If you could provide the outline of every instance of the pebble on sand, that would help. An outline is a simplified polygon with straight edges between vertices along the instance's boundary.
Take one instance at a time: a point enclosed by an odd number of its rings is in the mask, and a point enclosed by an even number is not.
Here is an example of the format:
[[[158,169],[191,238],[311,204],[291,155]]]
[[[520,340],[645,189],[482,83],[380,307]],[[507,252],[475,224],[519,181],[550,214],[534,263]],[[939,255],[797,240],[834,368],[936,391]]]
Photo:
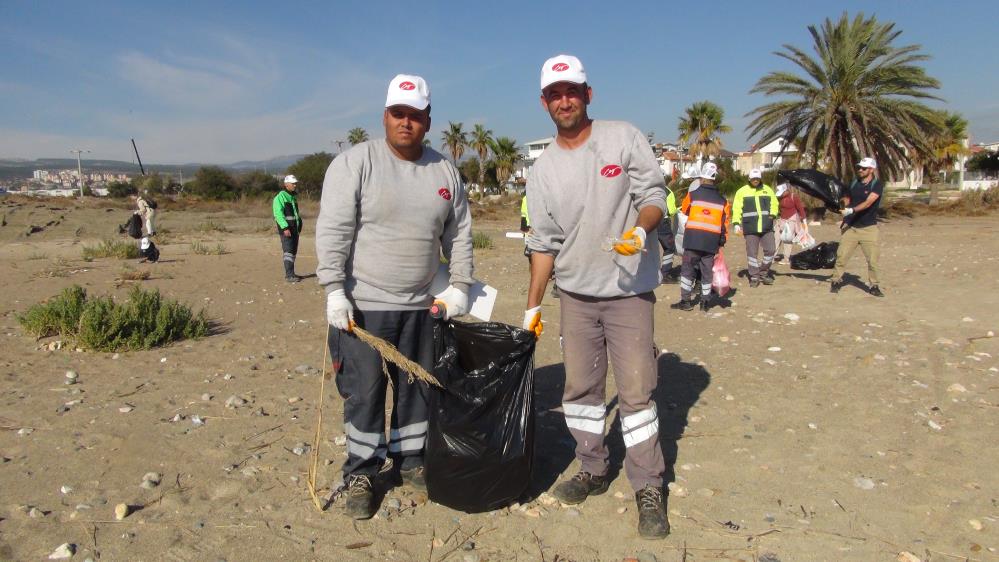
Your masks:
[[[902,551],[897,555],[896,562],[921,562],[921,559],[915,555],[911,553],[906,551]]]
[[[64,543],[56,548],[47,558],[54,560],[71,558],[75,553],[76,549],[75,545],[70,543]]]
[[[955,383],[948,386],[947,391],[951,392],[955,392],[962,393],[967,392],[967,389],[962,385],[958,383]]]
[[[225,403],[225,407],[230,408],[236,408],[242,406],[246,404],[246,400],[236,395],[232,395],[227,399]]]
[[[982,530],[984,526],[983,526],[982,522],[976,519],[972,519],[968,521],[969,525],[975,530],[977,531],[981,531]]]
[[[127,413],[132,412],[134,408],[131,406],[123,406],[117,410],[121,413]]]
[[[629,509],[625,506],[621,506],[616,509],[616,513],[619,514],[624,514]]]
[[[856,477],[853,482],[855,486],[861,489],[866,490],[873,490],[876,486],[875,482],[871,479],[866,477]]]
[[[120,521],[125,519],[129,515],[130,509],[128,505],[124,503],[120,503],[115,506],[114,511],[114,516],[116,520]]]

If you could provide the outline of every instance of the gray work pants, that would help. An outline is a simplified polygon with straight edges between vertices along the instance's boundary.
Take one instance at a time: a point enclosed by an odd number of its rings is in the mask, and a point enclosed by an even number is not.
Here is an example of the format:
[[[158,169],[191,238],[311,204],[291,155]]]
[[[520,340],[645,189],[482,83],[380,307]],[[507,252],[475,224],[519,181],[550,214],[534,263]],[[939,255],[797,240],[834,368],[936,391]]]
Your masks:
[[[758,280],[760,277],[768,275],[776,252],[775,232],[771,231],[763,234],[745,234],[749,278]],[[762,259],[758,258],[761,245],[763,250],[763,255]]]
[[[561,299],[561,325],[566,378],[562,404],[567,426],[576,443],[576,456],[581,462],[581,470],[597,475],[607,475],[609,451],[605,445],[606,398],[605,394],[609,355],[613,367],[618,394],[622,434],[626,448],[624,468],[631,485],[636,492],[648,485],[662,487],[665,464],[659,439],[657,411],[653,395],[657,385],[657,367],[653,351],[653,312],[655,297],[651,292],[635,296],[609,299],[583,296],[563,291]]]
[[[701,294],[703,299],[710,295],[712,287],[714,259],[716,254],[695,250],[685,250],[682,259],[680,284],[682,300],[692,300],[695,280],[698,270],[700,274]]]
[[[347,459],[343,466],[344,477],[354,474],[376,475],[388,455],[396,460],[396,465],[406,469],[422,465],[428,425],[428,400],[426,384],[399,373],[394,364],[387,364],[391,378],[394,406],[391,414],[388,440],[385,434],[385,407],[388,378],[383,372],[383,363],[379,353],[352,334],[331,327],[328,344],[333,361],[337,389],[344,401],[344,426],[347,439]],[[404,311],[359,311],[354,311],[354,320],[358,326],[393,345],[405,356],[417,362],[428,371],[432,370],[434,362],[433,321],[428,310]]]
[[[295,270],[295,263],[299,241],[299,230],[293,225],[289,225],[288,229],[292,236],[285,236],[282,229],[278,226],[278,233],[282,248],[282,256],[286,279],[296,277]]]

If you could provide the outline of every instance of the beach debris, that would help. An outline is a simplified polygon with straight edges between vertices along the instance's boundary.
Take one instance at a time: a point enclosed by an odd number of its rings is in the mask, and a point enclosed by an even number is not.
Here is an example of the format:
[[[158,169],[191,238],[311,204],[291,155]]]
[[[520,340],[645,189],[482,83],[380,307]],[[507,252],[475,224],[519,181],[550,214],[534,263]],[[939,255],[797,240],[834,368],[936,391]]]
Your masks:
[[[947,391],[950,392],[964,393],[968,391],[964,386],[958,383],[955,383],[948,386]]]
[[[984,527],[981,521],[977,519],[972,519],[968,521],[969,524],[974,530],[979,531],[983,530]]]
[[[620,515],[625,513],[629,510],[627,506],[621,506],[616,509],[616,513]]]
[[[73,490],[73,488],[69,486],[65,485],[64,485],[60,487],[60,492],[65,495],[71,493]]]
[[[124,503],[120,503],[115,506],[114,511],[114,518],[119,521],[123,520],[128,516],[130,512],[130,507]]]
[[[141,482],[140,487],[144,489],[152,489],[156,487],[161,483],[162,475],[156,472],[147,472],[143,477]]]
[[[213,396],[209,393],[205,393],[201,395],[201,400],[204,401],[208,401],[212,400]]]
[[[202,426],[206,423],[205,422],[199,415],[193,415],[192,414],[191,419],[192,424],[196,427]]]
[[[232,395],[226,400],[225,405],[226,408],[237,408],[246,404],[246,400],[236,395]]]
[[[853,481],[854,485],[859,488],[865,490],[873,490],[876,486],[875,482],[871,479],[866,477],[855,477]]]
[[[794,313],[786,313],[783,317],[793,323],[798,321],[800,320],[800,316]]]
[[[125,406],[119,407],[118,411],[121,413],[128,413],[134,410],[134,406],[127,405]]]
[[[347,444],[347,439],[346,435],[339,435],[334,438],[334,444],[337,446],[346,446]]]
[[[936,422],[932,420],[927,420],[927,424],[930,428],[934,430],[939,431],[943,429],[941,425]]]
[[[310,449],[309,445],[303,442],[296,445],[292,448],[291,452],[297,456],[300,456],[306,453]]]
[[[921,559],[915,555],[907,551],[903,551],[898,553],[896,560],[896,562],[921,562]]]
[[[63,543],[52,552],[47,558],[54,560],[71,558],[76,553],[76,545],[69,543]]]
[[[33,428],[26,427],[18,430],[17,434],[20,436],[26,436],[31,434],[34,430]]]
[[[68,385],[72,385],[77,383],[79,377],[77,372],[72,370],[68,370],[65,374],[65,379],[66,377],[65,384]]]

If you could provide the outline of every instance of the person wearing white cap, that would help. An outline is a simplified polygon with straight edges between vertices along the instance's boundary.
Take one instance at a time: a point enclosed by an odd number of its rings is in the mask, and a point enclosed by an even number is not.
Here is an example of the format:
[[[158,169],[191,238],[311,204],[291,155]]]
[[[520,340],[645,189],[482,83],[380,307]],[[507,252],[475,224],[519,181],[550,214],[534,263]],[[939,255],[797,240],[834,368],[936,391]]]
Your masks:
[[[727,227],[731,214],[731,206],[718,190],[714,182],[718,173],[716,163],[706,162],[700,169],[700,185],[695,191],[689,191],[682,203],[680,212],[687,217],[684,234],[680,284],[681,300],[669,306],[674,309],[688,311],[695,307],[695,282],[699,274],[700,280],[700,307],[702,311],[708,311],[711,305],[711,295],[715,257],[727,241]]]
[[[579,472],[556,487],[552,493],[563,503],[575,504],[608,490],[609,452],[604,442],[608,356],[613,360],[624,443],[626,447],[624,466],[638,505],[638,531],[643,538],[664,538],[669,532],[663,487],[665,464],[658,434],[659,421],[653,397],[658,377],[653,348],[654,289],[660,284],[659,244],[645,241],[661,220],[667,204],[664,178],[645,135],[629,123],[590,119],[587,108],[593,97],[582,63],[574,56],[560,55],[547,60],[541,68],[541,104],[556,126],[557,136],[534,165],[528,180],[527,198],[532,230],[527,241],[531,252],[531,273],[523,327],[541,336],[541,303],[553,270],[561,295],[561,328],[566,377],[562,405],[567,426],[576,443],[576,456],[581,465]]]
[[[831,278],[831,292],[837,294],[844,284],[842,278],[846,264],[859,246],[862,251],[868,264],[869,287],[868,293],[879,298],[885,296],[879,287],[879,233],[877,223],[877,214],[883,193],[883,184],[876,176],[877,163],[874,158],[866,157],[861,159],[857,166],[858,172],[847,193],[841,200],[844,207],[841,228],[842,233],[833,274]]]
[[[317,276],[327,295],[327,320],[331,327],[328,344],[337,371],[336,384],[344,400],[344,425],[347,436],[347,458],[343,466],[347,515],[356,519],[368,519],[377,512],[375,478],[389,455],[402,482],[420,490],[426,487],[423,458],[430,412],[425,384],[398,373],[394,366],[389,366],[390,377],[384,376],[381,355],[351,333],[355,325],[395,346],[405,356],[431,371],[434,363],[433,319],[429,310],[435,299],[429,289],[444,256],[448,263],[451,284],[441,297],[448,318],[467,313],[469,287],[473,281],[471,219],[465,189],[458,170],[448,159],[422,142],[431,124],[431,94],[426,81],[419,76],[400,74],[388,86],[383,119],[386,137],[357,144],[333,160],[325,175],[316,235]],[[388,437],[385,430],[387,380],[391,379],[394,403]]]
[[[780,263],[784,256],[782,252],[785,244],[788,244],[788,253],[792,247],[792,242],[785,241],[784,231],[789,229],[793,240],[793,234],[801,230],[807,233],[807,221],[806,212],[801,198],[791,188],[788,183],[781,183],[776,188],[776,194],[778,201],[779,217],[777,223],[776,230],[779,234],[776,251],[775,262]]]
[[[277,227],[283,254],[283,262],[286,282],[295,283],[300,282],[300,278],[295,272],[295,263],[300,236],[303,224],[299,211],[295,193],[298,181],[295,175],[286,175],[283,181],[283,189],[274,198],[272,202],[272,211]]]
[[[749,172],[749,184],[741,187],[734,196],[732,221],[735,233],[745,236],[750,287],[757,287],[761,282],[766,285],[773,285],[773,279],[770,275],[770,268],[776,252],[776,243],[774,231],[776,217],[778,213],[778,202],[776,194],[770,186],[763,183],[761,169],[755,168]],[[761,245],[763,252],[762,261],[759,256]]]

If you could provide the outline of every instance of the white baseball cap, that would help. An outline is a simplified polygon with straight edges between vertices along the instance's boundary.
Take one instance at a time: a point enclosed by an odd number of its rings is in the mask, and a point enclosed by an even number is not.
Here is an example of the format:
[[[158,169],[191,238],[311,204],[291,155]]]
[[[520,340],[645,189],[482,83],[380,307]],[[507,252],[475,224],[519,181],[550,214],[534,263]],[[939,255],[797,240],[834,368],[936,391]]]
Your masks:
[[[752,168],[754,169],[751,169],[748,176],[750,180],[753,179],[761,179],[762,177],[762,172],[761,170],[757,168]]]
[[[140,242],[140,249],[145,250],[149,249],[150,245],[150,241],[148,237],[143,237]]]
[[[393,78],[388,87],[385,108],[397,105],[405,105],[420,110],[425,110],[431,103],[430,87],[422,77],[414,75],[399,74]]]
[[[540,81],[541,89],[543,90],[550,85],[559,82],[566,82],[578,84],[583,84],[587,82],[587,78],[585,70],[581,62],[576,56],[561,54],[546,60],[542,67]]]
[[[286,183],[297,184],[298,182],[296,176],[292,175],[286,175],[284,178],[283,182]]]
[[[714,179],[717,174],[717,165],[712,162],[708,162],[703,164],[700,171],[699,177],[703,179]]]
[[[782,183],[777,186],[776,191],[776,195],[779,197],[783,196],[788,190],[789,187],[787,183]]]
[[[870,157],[865,157],[860,160],[857,166],[861,168],[868,168],[877,169],[877,165],[875,159]]]

